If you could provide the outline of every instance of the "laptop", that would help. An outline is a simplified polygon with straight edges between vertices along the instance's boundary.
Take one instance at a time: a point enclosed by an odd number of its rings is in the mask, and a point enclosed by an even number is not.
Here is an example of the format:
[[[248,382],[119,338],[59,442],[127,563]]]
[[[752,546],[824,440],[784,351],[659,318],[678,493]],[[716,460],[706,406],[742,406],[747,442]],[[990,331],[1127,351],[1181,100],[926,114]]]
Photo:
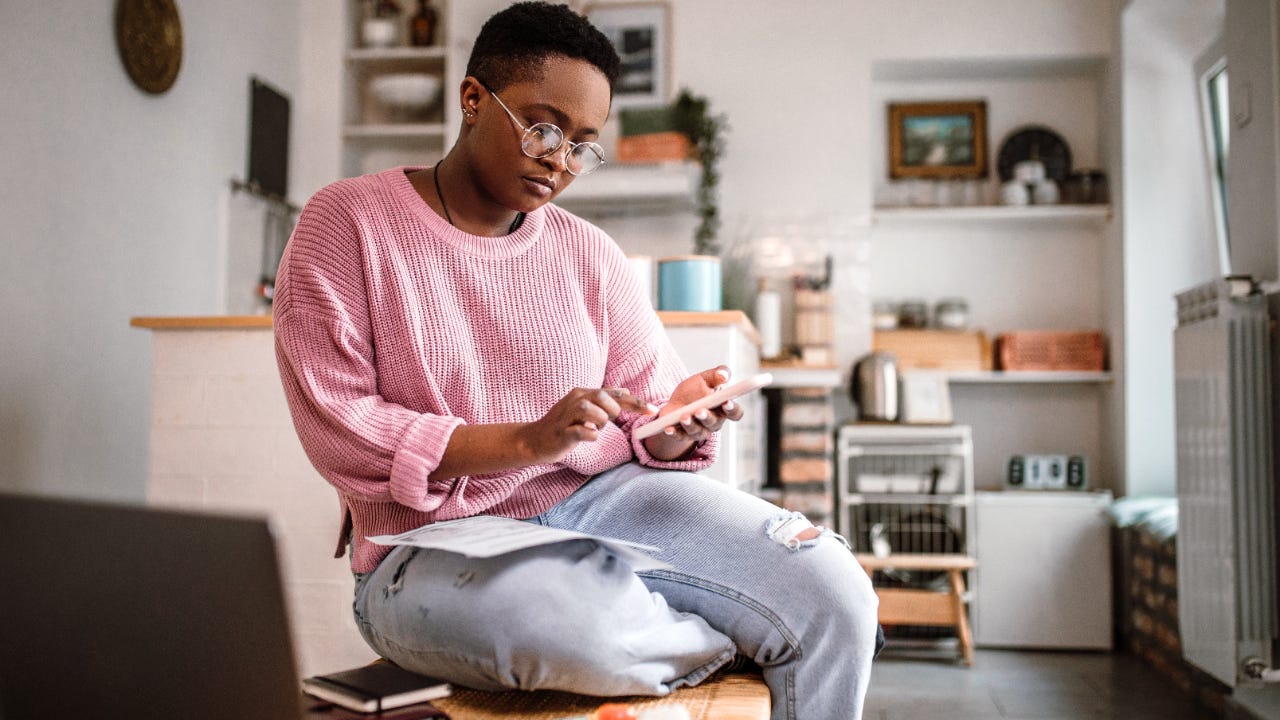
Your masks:
[[[302,718],[302,704],[274,541],[266,519],[208,515],[114,504],[0,494],[0,658],[0,720],[31,720],[49,718],[116,718],[276,720]]]

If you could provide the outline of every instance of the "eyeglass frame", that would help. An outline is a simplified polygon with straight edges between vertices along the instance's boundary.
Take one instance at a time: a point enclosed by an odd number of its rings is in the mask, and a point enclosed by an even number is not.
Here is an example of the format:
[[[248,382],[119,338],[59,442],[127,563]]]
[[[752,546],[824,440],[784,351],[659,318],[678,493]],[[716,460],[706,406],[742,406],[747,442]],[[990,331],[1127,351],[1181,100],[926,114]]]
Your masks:
[[[565,170],[574,176],[578,177],[589,174],[597,170],[606,163],[605,155],[603,147],[594,142],[577,143],[569,139],[565,132],[557,124],[545,122],[540,122],[525,126],[505,104],[497,94],[482,81],[476,80],[500,105],[512,121],[524,134],[521,140],[521,147],[522,153],[531,158],[540,159],[550,157],[561,150],[561,145],[567,146],[565,158]],[[543,155],[533,155],[525,147],[525,137],[538,125],[544,125],[554,129],[561,139],[561,143]],[[577,147],[585,147],[596,155],[599,160],[598,164],[584,172],[574,172],[569,165],[569,159]]]

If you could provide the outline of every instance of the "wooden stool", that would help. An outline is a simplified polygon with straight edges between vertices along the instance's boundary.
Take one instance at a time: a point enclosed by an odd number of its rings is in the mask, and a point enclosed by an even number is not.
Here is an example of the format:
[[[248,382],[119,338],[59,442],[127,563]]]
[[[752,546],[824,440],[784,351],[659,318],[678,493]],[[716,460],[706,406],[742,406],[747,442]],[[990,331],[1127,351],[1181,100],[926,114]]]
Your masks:
[[[887,588],[877,587],[876,592],[879,598],[879,621],[885,625],[909,624],[914,625],[955,627],[964,664],[973,665],[973,644],[964,601],[965,585],[962,572],[976,567],[976,560],[967,556],[955,554],[892,554],[882,557],[860,553],[855,557],[867,573],[891,568],[920,571],[942,571],[948,575],[949,591],[943,592],[921,589]]]

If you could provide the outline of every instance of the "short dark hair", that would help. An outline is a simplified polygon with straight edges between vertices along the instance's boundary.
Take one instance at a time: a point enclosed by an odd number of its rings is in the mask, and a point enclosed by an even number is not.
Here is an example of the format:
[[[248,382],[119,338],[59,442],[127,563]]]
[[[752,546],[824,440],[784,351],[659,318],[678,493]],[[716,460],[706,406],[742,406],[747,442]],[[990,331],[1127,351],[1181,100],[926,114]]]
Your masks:
[[[612,89],[619,75],[621,62],[609,39],[586,19],[566,6],[539,1],[516,3],[490,17],[483,26],[474,44],[466,70],[468,76],[476,77],[493,90],[501,90],[513,83],[537,79],[543,61],[552,56],[558,55],[588,61],[603,73]]]

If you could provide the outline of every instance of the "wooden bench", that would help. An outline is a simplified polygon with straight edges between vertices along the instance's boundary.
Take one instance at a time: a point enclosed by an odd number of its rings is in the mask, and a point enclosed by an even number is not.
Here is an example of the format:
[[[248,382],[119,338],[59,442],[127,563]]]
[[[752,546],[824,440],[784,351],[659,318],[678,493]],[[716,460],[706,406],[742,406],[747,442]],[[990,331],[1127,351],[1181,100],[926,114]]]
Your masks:
[[[724,673],[715,676],[697,687],[678,689],[665,698],[640,697],[615,699],[592,697],[552,691],[490,693],[465,689],[457,690],[452,696],[435,701],[436,705],[447,712],[452,720],[554,720],[585,715],[607,702],[624,702],[638,709],[663,705],[679,704],[684,706],[692,720],[768,720],[771,708],[769,690],[758,673]]]
[[[662,698],[646,697],[614,698],[591,697],[556,691],[525,691],[487,692],[457,687],[451,696],[433,701],[433,705],[448,713],[450,720],[558,720],[586,715],[606,703],[623,702],[638,709],[675,704],[683,705],[692,720],[769,720],[771,707],[770,694],[759,672],[722,671],[698,686],[681,688]],[[304,696],[305,719],[310,720],[332,720],[336,711],[342,717],[352,717],[317,699]],[[411,710],[404,709],[405,717],[415,716]]]
[[[955,554],[892,554],[882,557],[861,553],[855,557],[867,573],[893,568],[905,570],[945,572],[948,578],[948,589],[943,592],[921,589],[877,587],[876,592],[879,598],[879,621],[884,625],[913,625],[955,627],[963,661],[968,667],[973,665],[973,643],[965,606],[965,584],[962,572],[976,567],[976,560],[967,556]]]

